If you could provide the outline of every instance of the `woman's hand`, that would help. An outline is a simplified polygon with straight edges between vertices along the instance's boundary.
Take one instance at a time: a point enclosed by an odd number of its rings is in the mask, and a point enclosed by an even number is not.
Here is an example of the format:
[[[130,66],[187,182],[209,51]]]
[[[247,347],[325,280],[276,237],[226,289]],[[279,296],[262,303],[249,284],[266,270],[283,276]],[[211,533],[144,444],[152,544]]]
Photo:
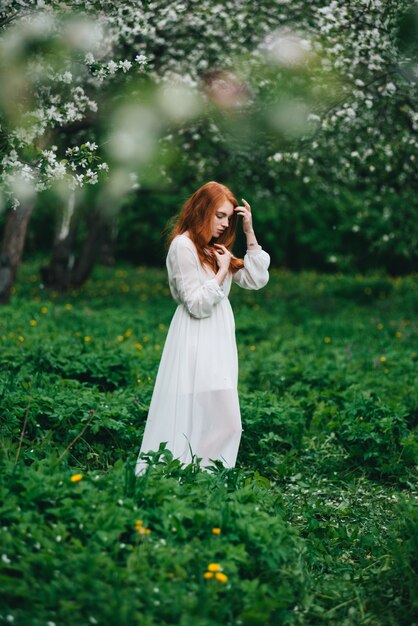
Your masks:
[[[243,197],[242,200],[245,206],[239,206],[234,208],[234,211],[238,214],[243,216],[243,230],[245,234],[250,234],[253,230],[252,217],[251,208],[247,201]]]
[[[224,245],[215,243],[214,245],[215,248],[214,252],[219,269],[224,272],[227,273],[231,261],[232,255],[228,249]]]

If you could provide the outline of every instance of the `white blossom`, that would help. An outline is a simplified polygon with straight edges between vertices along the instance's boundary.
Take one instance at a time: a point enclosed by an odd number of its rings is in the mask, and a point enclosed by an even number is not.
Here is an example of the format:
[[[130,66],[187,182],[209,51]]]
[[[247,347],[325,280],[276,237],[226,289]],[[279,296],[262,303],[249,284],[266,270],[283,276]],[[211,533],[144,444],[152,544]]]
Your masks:
[[[119,66],[123,71],[125,73],[131,69],[132,65],[132,63],[128,60],[122,60],[120,61],[119,62]]]
[[[65,71],[61,78],[61,80],[65,83],[71,83],[73,79],[72,73],[69,71]]]

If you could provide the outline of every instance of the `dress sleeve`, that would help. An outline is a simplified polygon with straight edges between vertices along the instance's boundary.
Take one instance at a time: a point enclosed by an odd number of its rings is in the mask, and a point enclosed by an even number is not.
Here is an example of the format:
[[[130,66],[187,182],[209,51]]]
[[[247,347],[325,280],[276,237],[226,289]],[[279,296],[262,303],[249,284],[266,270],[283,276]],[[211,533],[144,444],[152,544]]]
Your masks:
[[[179,240],[173,250],[174,260],[174,279],[180,300],[185,306],[191,316],[197,318],[204,318],[210,316],[215,305],[226,296],[215,278],[213,278],[201,283],[200,276],[199,266],[200,262],[192,248],[184,240]]]
[[[247,251],[244,257],[244,267],[237,271],[233,276],[233,281],[240,286],[244,288],[257,290],[265,286],[269,279],[269,274],[268,270],[270,263],[270,255],[259,246],[258,247]]]

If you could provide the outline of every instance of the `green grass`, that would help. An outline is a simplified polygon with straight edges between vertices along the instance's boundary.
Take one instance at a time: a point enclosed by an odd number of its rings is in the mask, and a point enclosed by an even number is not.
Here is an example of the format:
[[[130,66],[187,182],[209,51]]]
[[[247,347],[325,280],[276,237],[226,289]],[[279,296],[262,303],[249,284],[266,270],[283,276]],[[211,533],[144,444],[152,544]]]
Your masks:
[[[0,310],[1,508],[0,623],[30,626],[95,624],[117,626],[176,624],[180,626],[315,624],[395,626],[417,624],[417,542],[416,484],[418,393],[417,275],[394,279],[382,275],[350,276],[304,273],[299,275],[273,270],[268,286],[256,293],[233,287],[230,298],[235,314],[240,364],[239,390],[244,430],[236,469],[203,472],[196,462],[182,469],[166,449],[154,454],[147,475],[135,479],[133,472],[164,340],[175,306],[169,295],[164,271],[118,265],[115,269],[97,268],[91,281],[78,292],[63,295],[41,289],[37,272],[41,260],[24,263],[12,302]],[[210,564],[219,564],[228,579],[204,578]],[[137,519],[148,532],[135,530]],[[81,473],[81,480],[72,483],[71,476]]]

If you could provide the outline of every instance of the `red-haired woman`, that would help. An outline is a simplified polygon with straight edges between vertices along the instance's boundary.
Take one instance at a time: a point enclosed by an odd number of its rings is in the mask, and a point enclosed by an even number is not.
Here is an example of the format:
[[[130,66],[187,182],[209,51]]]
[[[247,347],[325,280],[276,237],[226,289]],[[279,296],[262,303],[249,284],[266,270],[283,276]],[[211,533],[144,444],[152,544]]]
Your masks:
[[[146,452],[158,450],[161,442],[166,442],[166,446],[181,463],[190,463],[194,457],[200,458],[202,467],[211,466],[211,460],[220,460],[225,467],[235,467],[242,429],[237,387],[238,379],[238,365],[234,319],[228,296],[233,281],[245,289],[259,289],[268,283],[270,258],[257,242],[254,232],[250,205],[244,199],[241,207],[231,191],[224,185],[212,181],[203,185],[185,202],[169,238],[169,248],[166,261],[171,294],[178,305],[170,325],[158,371],[135,473],[140,476],[147,467]],[[243,218],[242,224],[247,241],[247,251],[243,260],[233,256],[231,251],[239,215]]]

